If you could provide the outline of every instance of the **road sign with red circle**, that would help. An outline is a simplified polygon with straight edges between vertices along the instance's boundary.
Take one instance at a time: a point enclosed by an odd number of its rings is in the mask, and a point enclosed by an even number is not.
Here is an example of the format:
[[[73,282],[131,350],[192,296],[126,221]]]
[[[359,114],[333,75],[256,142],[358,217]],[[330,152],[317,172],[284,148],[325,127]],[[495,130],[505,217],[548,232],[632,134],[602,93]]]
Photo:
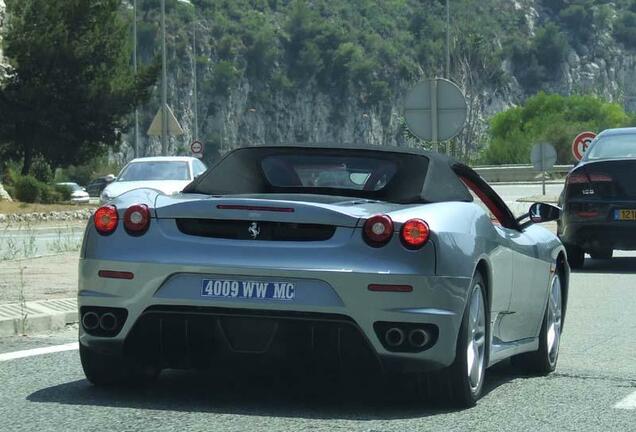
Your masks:
[[[596,136],[596,133],[587,131],[580,134],[575,138],[572,144],[572,153],[576,160],[580,161],[590,145]]]
[[[199,141],[193,141],[191,145],[191,151],[194,156],[202,155],[204,148],[203,143],[202,143]]]

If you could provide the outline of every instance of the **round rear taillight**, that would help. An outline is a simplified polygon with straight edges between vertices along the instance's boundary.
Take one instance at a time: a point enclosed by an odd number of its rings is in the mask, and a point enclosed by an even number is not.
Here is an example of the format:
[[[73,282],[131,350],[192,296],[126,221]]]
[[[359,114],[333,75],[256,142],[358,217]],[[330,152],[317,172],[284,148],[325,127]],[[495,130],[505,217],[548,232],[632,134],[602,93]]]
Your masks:
[[[138,235],[145,233],[149,226],[150,222],[150,213],[147,205],[143,204],[135,204],[127,209],[124,215],[124,227],[129,234]]]
[[[99,233],[103,235],[107,235],[113,233],[117,227],[118,221],[118,215],[116,207],[112,205],[109,205],[98,208],[94,214],[94,224],[96,229]]]
[[[379,247],[385,245],[392,237],[394,230],[393,222],[389,216],[385,215],[376,215],[369,218],[365,223],[363,229],[365,242],[374,247]]]
[[[410,249],[417,249],[423,246],[428,241],[430,234],[430,230],[428,224],[424,221],[420,219],[413,219],[406,221],[402,226],[401,233],[401,240],[406,247]]]

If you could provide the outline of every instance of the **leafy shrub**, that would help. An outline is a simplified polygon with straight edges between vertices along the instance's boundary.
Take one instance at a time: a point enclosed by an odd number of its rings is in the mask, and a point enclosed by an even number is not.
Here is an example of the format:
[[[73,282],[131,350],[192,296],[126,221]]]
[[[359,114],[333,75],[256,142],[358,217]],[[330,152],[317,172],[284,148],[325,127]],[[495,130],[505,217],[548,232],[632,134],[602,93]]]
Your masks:
[[[39,202],[41,198],[42,184],[35,178],[31,176],[23,176],[18,179],[15,184],[15,198],[20,201],[24,202],[31,203]]]
[[[7,184],[3,185],[3,186],[6,192],[13,198],[15,197],[15,187],[12,185],[5,185]]]
[[[608,128],[626,126],[632,121],[620,105],[606,102],[593,96],[563,96],[541,93],[527,100],[523,106],[512,108],[496,115],[491,119],[489,133],[489,145],[481,157],[481,162],[489,164],[520,163],[528,163],[532,146],[537,143],[546,142],[555,146],[558,156],[558,163],[572,163],[572,157],[570,147],[572,139],[581,131],[588,130],[599,132]]]
[[[549,23],[538,30],[534,39],[533,44],[534,51],[540,64],[545,67],[549,72],[554,73],[558,70],[561,64],[565,61],[568,49],[568,42],[565,36],[556,24]]]
[[[4,167],[3,176],[1,181],[5,187],[15,185],[15,183],[20,176],[20,172],[21,166],[17,161],[10,160],[6,162]]]
[[[42,156],[38,156],[33,160],[30,172],[32,176],[36,178],[39,182],[49,183],[53,181],[54,175],[53,171],[50,165]]]
[[[225,96],[229,95],[231,88],[237,84],[240,78],[240,74],[234,63],[227,61],[220,61],[215,67],[213,74],[211,85],[215,93]]]
[[[532,91],[539,89],[547,82],[554,80],[561,65],[565,61],[569,45],[565,36],[554,23],[549,23],[537,30],[535,37],[528,41],[520,39],[511,42],[511,55],[513,63],[515,76],[526,89]]]
[[[55,186],[50,186],[41,182],[40,187],[40,201],[45,204],[51,204],[60,202],[62,199],[61,195]]]
[[[615,25],[614,32],[616,38],[627,46],[631,46],[632,47],[636,45],[636,13],[629,11],[625,11],[618,19]]]
[[[68,186],[60,185],[54,185],[53,187],[59,196],[59,201],[71,201],[72,191]]]

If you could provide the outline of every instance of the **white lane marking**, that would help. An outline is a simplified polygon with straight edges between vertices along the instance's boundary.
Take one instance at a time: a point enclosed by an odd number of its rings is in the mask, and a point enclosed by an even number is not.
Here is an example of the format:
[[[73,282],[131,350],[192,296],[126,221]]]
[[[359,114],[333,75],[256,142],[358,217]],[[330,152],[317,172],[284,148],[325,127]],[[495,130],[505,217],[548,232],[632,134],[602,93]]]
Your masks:
[[[635,410],[636,408],[636,391],[633,392],[620,401],[614,405],[614,408],[619,409]]]
[[[47,354],[68,351],[75,350],[79,350],[79,345],[77,341],[73,343],[51,346],[19,351],[0,354],[0,362],[13,360],[28,357]]]

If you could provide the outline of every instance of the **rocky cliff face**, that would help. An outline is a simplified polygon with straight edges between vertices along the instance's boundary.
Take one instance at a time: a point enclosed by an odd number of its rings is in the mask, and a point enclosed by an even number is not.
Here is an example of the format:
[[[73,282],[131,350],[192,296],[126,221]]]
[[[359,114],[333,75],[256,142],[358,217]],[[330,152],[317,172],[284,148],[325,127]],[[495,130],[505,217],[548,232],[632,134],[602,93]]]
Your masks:
[[[545,83],[544,90],[566,95],[575,94],[594,94],[604,99],[626,105],[626,109],[632,112],[636,112],[636,54],[633,47],[627,47],[615,40],[612,34],[613,29],[611,23],[607,27],[594,29],[596,35],[589,42],[570,49],[567,57],[567,61],[562,64],[557,79],[552,82]],[[537,26],[550,18],[546,9],[542,8],[539,0],[515,0],[516,8],[522,12],[530,30],[529,37]],[[530,95],[519,84],[508,68],[507,72],[510,76],[513,83],[511,90],[512,102],[517,103]],[[612,19],[616,18],[616,10],[611,8],[613,14]],[[580,23],[582,27],[588,23]]]
[[[407,145],[401,115],[403,97],[414,82],[403,82],[391,92],[391,100],[370,109],[354,95],[343,100],[324,93],[317,85],[309,84],[299,92],[292,94],[282,92],[273,94],[264,100],[254,96],[257,91],[254,82],[244,78],[228,90],[228,97],[220,98],[201,89],[199,93],[200,138],[206,142],[209,159],[238,146],[286,143],[338,145],[355,143],[362,144]],[[594,94],[607,100],[623,104],[632,111],[636,111],[636,55],[613,39],[611,28],[598,30],[595,38],[587,44],[571,48],[554,79],[543,83],[541,90],[563,94]],[[493,114],[521,102],[536,90],[525,89],[514,75],[510,58],[501,63],[505,84],[495,86],[485,83],[469,91],[474,100],[472,106],[472,135],[464,140],[472,144],[482,142],[488,118]],[[184,136],[171,139],[171,152],[185,152],[192,139],[193,108],[191,49],[184,60],[175,64],[169,76],[170,103],[186,132]],[[529,38],[540,25],[552,18],[538,0],[515,0],[514,7],[527,26]],[[214,71],[214,52],[206,52],[209,47],[202,46],[198,55],[210,57],[211,63],[198,71],[200,83]],[[160,147],[156,140],[143,137],[142,155],[156,154]],[[133,155],[130,137],[126,137],[122,155],[127,159]],[[454,76],[454,80],[465,85],[461,76]],[[176,51],[171,53],[172,60],[178,59]],[[141,124],[142,132],[147,128],[148,124]],[[148,110],[157,110],[155,105]]]
[[[404,129],[401,112],[404,95],[417,80],[401,81],[391,87],[388,100],[369,106],[360,94],[339,95],[326,93],[316,82],[309,82],[299,91],[272,90],[266,84],[244,75],[227,88],[226,94],[220,96],[204,85],[213,76],[218,59],[213,40],[222,37],[215,33],[213,19],[201,17],[197,27],[200,44],[197,51],[198,57],[209,61],[199,63],[199,138],[206,143],[206,159],[210,161],[222,153],[238,146],[272,144],[321,144],[330,145],[355,144],[410,145],[410,140]],[[585,45],[573,44],[554,78],[542,84],[541,90],[563,94],[595,94],[605,99],[623,104],[631,111],[636,111],[636,53],[627,49],[612,37],[612,28],[596,29],[595,37]],[[500,63],[504,79],[496,85],[484,80],[472,87],[460,72],[454,71],[452,79],[464,87],[471,100],[471,129],[461,140],[472,148],[482,142],[487,120],[492,114],[519,103],[535,91],[524,88],[515,75],[512,61],[508,56]],[[191,34],[185,29],[180,35],[169,39],[169,103],[185,131],[185,135],[170,139],[170,154],[186,154],[193,137],[193,79]],[[157,86],[156,96],[140,111],[140,151],[135,155],[133,133],[124,134],[121,150],[112,157],[125,161],[133,157],[160,154],[159,139],[146,137],[146,132],[159,105]],[[541,0],[514,0],[511,4],[529,39],[537,28],[554,18]],[[0,0],[0,26],[4,17],[4,0]],[[150,59],[154,51],[144,52],[142,47],[141,58]],[[0,65],[2,55],[0,42]]]

